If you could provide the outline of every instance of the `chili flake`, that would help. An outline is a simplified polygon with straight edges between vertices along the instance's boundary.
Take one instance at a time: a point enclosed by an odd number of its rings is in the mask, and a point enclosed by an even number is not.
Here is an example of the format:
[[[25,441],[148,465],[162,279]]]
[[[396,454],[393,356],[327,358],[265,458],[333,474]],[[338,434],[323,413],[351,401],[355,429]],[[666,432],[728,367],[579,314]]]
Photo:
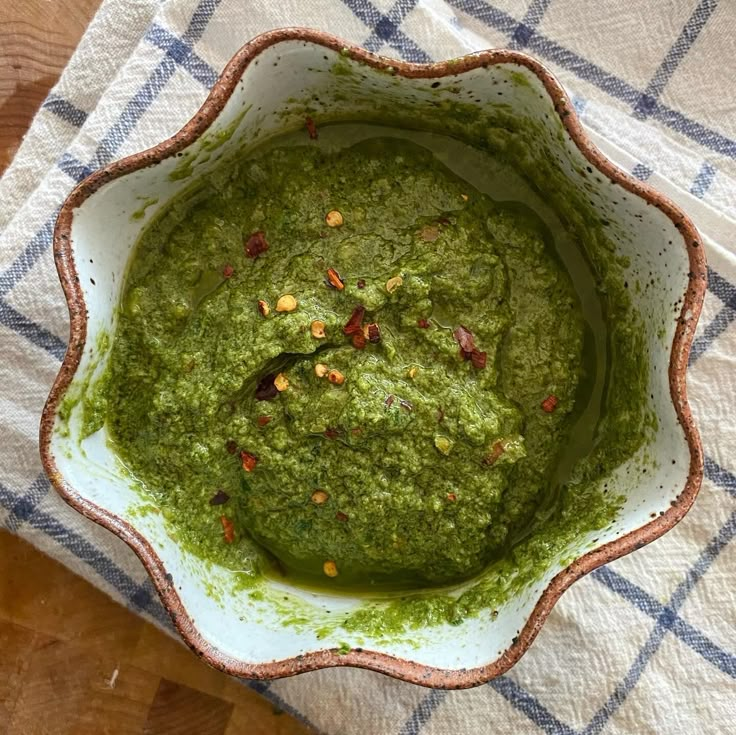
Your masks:
[[[366,335],[369,341],[374,344],[379,342],[381,338],[381,331],[379,325],[376,323],[371,323],[367,325],[366,330],[367,334]]]
[[[225,279],[228,279],[232,277],[234,273],[234,269],[232,265],[228,264],[226,264],[223,268],[222,274]]]
[[[487,353],[480,351],[476,348],[471,354],[471,361],[473,365],[476,369],[481,369],[485,368],[487,360]]]
[[[338,437],[339,435],[339,431],[335,428],[327,428],[323,433],[324,436],[329,439],[334,439]]]
[[[385,287],[387,292],[391,294],[403,284],[403,280],[402,276],[398,275],[398,276],[393,277],[388,280]]]
[[[327,268],[327,281],[328,285],[338,290],[344,290],[344,282],[337,271],[333,268]]]
[[[229,544],[233,542],[235,537],[234,524],[228,517],[223,515],[220,519],[223,529],[224,541]]]
[[[316,339],[323,339],[326,337],[325,326],[325,322],[320,320],[316,320],[311,323],[310,328],[312,336]]]
[[[344,375],[339,371],[335,369],[331,369],[327,375],[329,382],[337,385],[341,385],[344,383],[345,379]]]
[[[259,255],[268,250],[269,245],[263,232],[259,230],[251,234],[248,238],[245,244],[245,253],[248,258],[257,258]]]
[[[475,346],[473,333],[461,324],[453,332],[453,336],[460,346],[460,351],[463,359],[472,361],[473,366],[477,369],[481,369],[485,368],[487,360],[487,353],[481,351]]]
[[[552,413],[556,409],[558,402],[558,398],[554,394],[550,394],[541,404],[541,408],[547,413]]]
[[[279,392],[274,382],[276,376],[272,373],[263,377],[256,387],[255,396],[256,400],[271,400],[278,396]]]
[[[384,403],[384,405],[388,408],[390,408],[393,404],[395,400],[395,396],[393,394],[389,394]]]
[[[332,210],[325,215],[325,221],[328,226],[333,228],[342,226],[344,222],[343,214],[337,210]]]
[[[362,322],[365,312],[365,307],[359,304],[353,311],[350,318],[343,328],[344,334],[349,335],[361,333],[362,335]]]
[[[357,284],[356,283],[358,289],[364,289],[366,285],[366,281],[365,280],[361,278],[362,279],[358,279]]]
[[[451,502],[455,502],[457,500],[457,496],[455,493],[451,492],[446,494],[447,500]]]
[[[417,324],[420,328],[425,329],[429,328],[430,324],[428,320],[423,318],[421,318],[417,320]]]
[[[209,500],[209,506],[215,506],[222,505],[228,502],[230,497],[223,489],[218,489],[214,496]]]
[[[338,521],[345,522],[348,520],[348,515],[341,511],[336,512],[336,518]]]
[[[262,415],[257,418],[257,423],[259,427],[261,427],[265,426],[272,421],[273,417],[265,415]]]
[[[353,346],[357,349],[364,349],[366,345],[366,338],[362,332],[359,332],[352,335],[352,342]]]
[[[316,489],[312,494],[310,499],[314,504],[319,505],[324,504],[329,498],[328,493],[320,489]]]
[[[297,309],[298,303],[296,299],[293,295],[289,294],[285,294],[280,297],[277,302],[276,307],[276,312],[292,312]]]
[[[483,464],[489,465],[493,465],[500,457],[505,451],[505,445],[500,441],[496,441],[493,445],[491,451],[483,460]]]
[[[453,444],[452,440],[445,436],[441,435],[436,435],[434,438],[434,443],[436,448],[444,455],[448,455],[451,451]]]
[[[264,317],[270,315],[270,307],[267,301],[259,299],[257,303],[259,313]]]
[[[248,472],[252,472],[256,465],[258,460],[254,455],[246,451],[241,451],[240,456],[243,469]]]
[[[227,441],[225,446],[228,453],[231,454],[235,454],[237,451],[237,443],[233,440],[231,439]]]
[[[437,240],[440,234],[438,226],[434,225],[425,225],[420,231],[420,236],[423,241],[428,242],[433,242]]]
[[[318,134],[316,126],[313,120],[310,116],[307,116],[305,120],[305,125],[309,135],[310,139],[314,140],[318,138]]]
[[[460,346],[462,352],[470,354],[475,348],[474,338],[472,332],[462,325],[459,325],[453,332],[453,336]]]

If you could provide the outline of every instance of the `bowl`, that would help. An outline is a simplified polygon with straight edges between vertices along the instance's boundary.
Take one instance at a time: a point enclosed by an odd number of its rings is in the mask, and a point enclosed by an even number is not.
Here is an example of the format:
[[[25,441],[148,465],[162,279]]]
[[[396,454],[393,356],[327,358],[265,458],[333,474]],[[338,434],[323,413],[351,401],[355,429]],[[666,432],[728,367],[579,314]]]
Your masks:
[[[699,490],[703,468],[702,450],[686,397],[686,366],[706,286],[706,265],[701,241],[691,221],[668,199],[614,166],[588,139],[563,88],[537,60],[512,50],[490,50],[426,66],[382,58],[323,33],[302,28],[269,31],[246,44],[230,61],[201,109],[176,135],[154,147],[97,170],[74,189],[59,213],[54,235],[54,255],[71,317],[69,348],[42,414],[40,437],[42,461],[51,482],[69,505],[123,539],[141,559],[184,641],[212,666],[241,677],[269,679],[332,666],[360,666],[425,686],[455,688],[475,686],[505,672],[527,650],[561,593],[582,575],[663,535],[685,515]],[[650,432],[644,445],[604,479],[622,498],[621,511],[609,526],[571,539],[532,581],[519,587],[491,613],[389,636],[332,627],[326,634],[321,623],[369,604],[360,595],[333,595],[267,579],[267,595],[250,595],[233,588],[232,573],[193,556],[173,540],[164,517],[140,496],[135,480],[117,460],[102,431],[82,439],[78,400],[104,369],[110,351],[108,342],[131,251],[147,222],[196,177],[209,174],[223,159],[244,146],[255,145],[281,129],[303,127],[307,113],[318,119],[374,120],[387,109],[409,126],[481,136],[499,150],[520,149],[518,172],[540,191],[552,180],[561,202],[583,195],[588,216],[602,227],[628,281],[631,306],[641,322],[641,353],[646,372]]]

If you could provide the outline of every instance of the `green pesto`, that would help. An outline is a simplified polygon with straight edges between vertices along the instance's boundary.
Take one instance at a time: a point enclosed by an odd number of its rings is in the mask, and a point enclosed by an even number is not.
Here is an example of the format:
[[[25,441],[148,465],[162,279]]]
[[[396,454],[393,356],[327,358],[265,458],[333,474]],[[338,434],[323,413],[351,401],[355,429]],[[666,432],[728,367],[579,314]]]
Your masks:
[[[80,381],[73,383],[64,395],[58,410],[59,423],[58,430],[65,437],[70,436],[69,423],[74,409],[81,404],[82,408],[82,436],[85,437],[102,427],[104,421],[102,414],[108,404],[105,395],[107,382],[109,378],[109,370],[106,370],[94,380],[98,367],[110,348],[111,340],[110,334],[104,330],[100,330],[97,335],[89,363]]]
[[[139,220],[144,218],[145,214],[147,208],[154,205],[159,201],[157,197],[151,197],[147,198],[143,198],[143,201],[140,207],[131,214],[131,219],[135,220]]]
[[[540,574],[577,539],[612,522],[618,503],[597,489],[601,477],[639,448],[652,421],[640,406],[647,367],[620,350],[642,347],[641,331],[630,317],[624,327],[609,322],[611,314],[631,316],[628,298],[609,273],[620,270],[601,235],[602,252],[586,252],[598,280],[609,333],[605,386],[589,432],[598,438],[582,456],[564,457],[574,424],[590,401],[596,359],[581,303],[540,219],[522,204],[496,202],[447,169],[430,151],[406,140],[372,138],[333,154],[308,145],[263,148],[225,167],[164,210],[144,232],[128,274],[109,369],[85,398],[83,409],[86,435],[105,424],[119,454],[158,502],[177,539],[200,556],[235,569],[254,584],[277,569],[298,582],[331,587],[410,589],[452,584],[485,571],[462,595],[422,591],[381,604],[369,603],[339,626],[379,637],[428,624],[457,621],[499,604]],[[381,342],[356,350],[341,329],[358,303],[366,307],[365,321],[380,324]],[[452,330],[462,323],[489,357],[483,370],[462,359]],[[290,385],[272,401],[256,401],[255,386],[266,373],[284,372]],[[563,217],[572,232],[595,238],[600,227],[574,208]],[[243,240],[262,229],[271,247],[255,260],[244,257]],[[253,472],[243,471],[238,455],[225,451],[228,440],[259,458]],[[315,376],[317,362],[338,370],[347,378],[339,387]],[[331,266],[345,279],[344,291],[327,288],[323,278]],[[295,312],[276,313],[276,300],[289,293],[299,301]],[[505,149],[503,132],[486,128],[486,148]],[[224,544],[220,515],[233,519],[236,542]],[[343,227],[327,228],[323,216],[333,208],[344,214]],[[309,323],[325,321],[327,339],[313,339]],[[340,575],[328,581],[321,568],[328,559],[336,562]],[[209,506],[209,499],[221,488],[231,496],[226,505]],[[540,403],[552,393],[559,400],[555,411],[546,414]],[[328,492],[328,502],[318,506],[309,500],[315,488]],[[385,282],[399,274],[404,283],[389,295]],[[499,443],[505,450],[492,464],[484,461]],[[256,308],[258,298],[272,305],[265,319]],[[612,390],[619,370],[632,372]],[[225,264],[235,268],[231,279],[221,276]],[[257,416],[272,417],[260,428]]]

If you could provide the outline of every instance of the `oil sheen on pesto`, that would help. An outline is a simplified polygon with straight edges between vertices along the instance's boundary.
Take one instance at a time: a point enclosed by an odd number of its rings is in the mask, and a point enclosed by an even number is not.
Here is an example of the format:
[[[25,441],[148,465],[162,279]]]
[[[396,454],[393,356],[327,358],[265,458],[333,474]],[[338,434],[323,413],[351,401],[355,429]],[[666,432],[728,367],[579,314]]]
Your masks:
[[[264,148],[229,165],[170,205],[145,231],[130,264],[108,371],[84,404],[87,434],[105,425],[120,456],[156,498],[179,540],[194,552],[254,577],[274,573],[324,586],[415,588],[454,583],[480,573],[492,560],[514,567],[540,566],[558,549],[552,540],[608,524],[616,508],[593,489],[596,479],[641,442],[641,423],[617,429],[611,449],[588,446],[588,456],[569,456],[579,441],[571,432],[590,403],[602,367],[581,301],[542,221],[523,204],[494,200],[451,171],[434,152],[410,140],[378,136],[333,151],[304,142]],[[342,330],[356,307],[365,306],[364,324],[379,324],[380,340],[359,350]],[[485,368],[463,358],[453,332],[460,324],[471,331],[477,348],[487,353]],[[483,605],[482,584],[464,608],[443,598],[435,618],[452,620]],[[282,373],[289,385],[271,400],[257,400],[256,387],[264,376]],[[246,256],[243,245],[255,231],[263,232],[269,248],[255,259]],[[599,382],[593,420],[606,421],[605,375]],[[318,376],[320,364],[345,376],[342,385]],[[282,295],[294,296],[296,310],[278,313],[276,304]],[[341,212],[343,225],[330,228],[324,218],[332,209]],[[345,282],[341,291],[325,282],[331,267]],[[233,522],[235,541],[225,542],[221,516]],[[243,469],[241,451],[258,459],[251,472]],[[312,322],[324,322],[325,338],[313,337]],[[324,562],[333,561],[338,576],[326,578]],[[209,504],[219,490],[230,497],[224,504]],[[524,537],[530,550],[526,560],[517,542]],[[551,395],[557,400],[553,411],[541,407]],[[399,275],[401,284],[389,292],[387,283]],[[257,301],[270,305],[266,317]]]

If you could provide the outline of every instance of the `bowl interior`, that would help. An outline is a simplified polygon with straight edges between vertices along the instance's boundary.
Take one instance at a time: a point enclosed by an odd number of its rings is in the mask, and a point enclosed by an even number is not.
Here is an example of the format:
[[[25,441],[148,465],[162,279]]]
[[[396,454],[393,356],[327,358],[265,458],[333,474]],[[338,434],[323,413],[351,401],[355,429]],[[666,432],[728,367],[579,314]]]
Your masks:
[[[112,334],[127,263],[141,231],[155,214],[197,177],[209,174],[222,158],[255,145],[283,129],[302,127],[307,113],[317,119],[379,120],[390,109],[396,120],[438,131],[455,126],[459,134],[464,121],[454,111],[472,106],[488,115],[509,115],[534,122],[534,138],[506,129],[499,144],[524,146],[524,176],[542,191],[550,171],[563,176],[590,203],[590,211],[605,223],[611,243],[628,264],[625,270],[632,301],[644,324],[650,400],[658,424],[650,442],[606,479],[611,491],[626,496],[625,505],[616,522],[607,529],[579,538],[561,553],[542,576],[500,607],[497,616],[480,615],[455,626],[445,625],[400,636],[374,638],[336,628],[324,636],[318,633],[324,622],[366,603],[358,597],[337,597],[270,582],[270,593],[260,600],[233,589],[233,573],[196,558],[178,547],[162,515],[139,493],[134,479],[121,468],[102,431],[80,441],[81,416],[71,400],[68,420],[57,417],[49,448],[66,492],[95,516],[103,508],[108,520],[128,541],[143,537],[151,547],[144,553],[159,582],[168,573],[182,606],[180,614],[232,669],[245,674],[249,667],[337,647],[361,647],[443,670],[487,666],[513,644],[548,583],[570,560],[641,527],[668,510],[684,487],[690,467],[690,450],[673,405],[669,376],[670,354],[690,269],[682,234],[664,212],[594,169],[565,131],[557,111],[570,105],[565,98],[553,100],[537,75],[521,62],[492,63],[438,76],[403,76],[354,61],[338,51],[313,42],[291,39],[267,47],[250,63],[209,129],[185,149],[150,165],[103,184],[74,211],[71,233],[75,265],[88,314],[86,345],[66,396],[77,398],[104,369],[108,353],[104,335]],[[486,126],[484,135],[500,135],[499,130]]]

